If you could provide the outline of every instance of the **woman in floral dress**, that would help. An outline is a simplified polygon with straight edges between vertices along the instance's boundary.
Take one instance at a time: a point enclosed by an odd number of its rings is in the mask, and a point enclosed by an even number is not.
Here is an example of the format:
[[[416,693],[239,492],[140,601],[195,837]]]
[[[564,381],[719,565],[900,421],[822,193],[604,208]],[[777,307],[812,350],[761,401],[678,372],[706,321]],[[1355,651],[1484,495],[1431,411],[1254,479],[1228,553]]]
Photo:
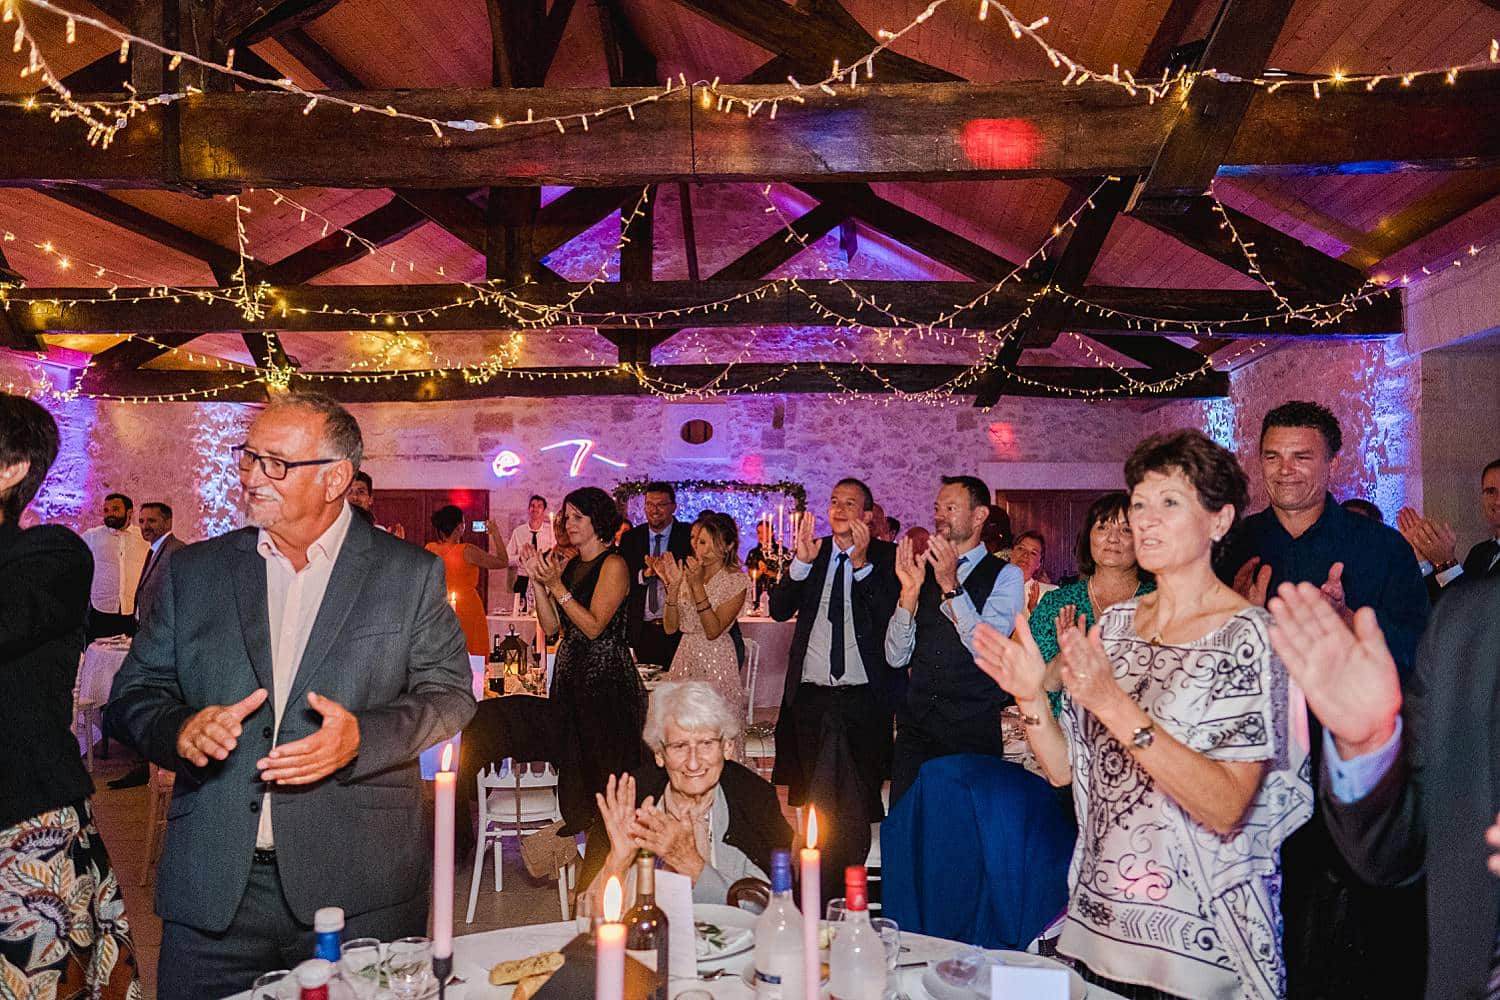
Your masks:
[[[93,789],[71,730],[72,690],[85,640],[85,623],[93,565],[89,550],[73,531],[52,524],[21,530],[19,516],[37,492],[57,452],[59,439],[55,421],[40,405],[19,396],[0,394],[0,581],[0,677],[5,677],[5,697],[0,699],[0,997],[33,1000],[139,1000],[143,997],[118,883],[92,818],[89,801]]]
[[[664,611],[664,628],[668,634],[680,631],[684,635],[670,666],[671,681],[703,680],[712,684],[743,720],[745,716],[747,694],[740,678],[738,659],[730,630],[743,607],[750,582],[738,562],[738,529],[730,515],[706,510],[692,525],[691,538],[694,554],[679,564],[670,554],[659,557],[654,568],[667,582],[667,602]],[[744,736],[741,732],[726,752],[737,762],[744,759]]]

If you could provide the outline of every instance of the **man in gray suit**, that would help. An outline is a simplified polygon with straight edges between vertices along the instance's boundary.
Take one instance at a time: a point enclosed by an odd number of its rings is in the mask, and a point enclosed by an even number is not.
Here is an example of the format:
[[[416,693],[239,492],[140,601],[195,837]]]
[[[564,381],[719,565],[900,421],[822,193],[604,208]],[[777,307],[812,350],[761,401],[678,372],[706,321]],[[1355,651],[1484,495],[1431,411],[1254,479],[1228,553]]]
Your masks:
[[[144,622],[160,592],[166,569],[173,555],[186,545],[172,532],[173,513],[171,507],[164,502],[155,501],[142,504],[137,519],[142,538],[150,547],[136,588],[135,611],[138,622]]]
[[[352,415],[325,396],[293,394],[272,400],[236,451],[249,527],[185,548],[173,557],[158,597],[114,683],[108,725],[152,761],[177,772],[155,904],[164,924],[158,976],[159,1000],[205,1000],[246,989],[259,971],[290,966],[312,954],[314,911],[326,905],[345,909],[347,937],[424,934],[430,885],[430,837],[423,834],[418,754],[460,730],[475,710],[463,633],[449,605],[441,561],[352,517],[344,497],[362,457],[362,439]]]

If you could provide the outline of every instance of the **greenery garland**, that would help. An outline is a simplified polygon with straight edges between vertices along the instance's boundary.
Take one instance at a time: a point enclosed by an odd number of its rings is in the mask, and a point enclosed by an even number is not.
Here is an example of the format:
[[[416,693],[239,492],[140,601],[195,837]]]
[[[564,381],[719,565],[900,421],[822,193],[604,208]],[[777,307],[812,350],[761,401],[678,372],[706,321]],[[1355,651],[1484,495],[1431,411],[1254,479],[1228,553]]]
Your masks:
[[[782,495],[792,498],[796,510],[806,509],[807,494],[804,484],[785,480],[774,483],[752,483],[736,480],[703,479],[665,480],[644,477],[622,481],[613,489],[612,495],[623,512],[632,497],[645,494],[647,485],[653,482],[668,481],[676,490],[691,491],[719,491],[751,494]]]

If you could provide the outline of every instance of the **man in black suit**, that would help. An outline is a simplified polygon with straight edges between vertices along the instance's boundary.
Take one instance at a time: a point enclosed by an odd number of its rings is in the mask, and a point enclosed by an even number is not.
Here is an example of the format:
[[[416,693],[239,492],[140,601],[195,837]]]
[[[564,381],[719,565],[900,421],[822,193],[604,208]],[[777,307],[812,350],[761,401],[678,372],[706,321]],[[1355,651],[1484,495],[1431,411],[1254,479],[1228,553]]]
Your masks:
[[[1458,580],[1500,576],[1500,458],[1484,467],[1481,474],[1480,505],[1490,536],[1472,547],[1462,564],[1456,560],[1456,535],[1450,525],[1423,517],[1411,508],[1403,508],[1398,515],[1398,526],[1419,557],[1431,567],[1423,566],[1430,595],[1435,602],[1442,590]]]
[[[671,483],[653,482],[647,485],[644,496],[646,523],[630,528],[620,541],[619,550],[631,574],[632,584],[628,602],[630,641],[638,662],[670,666],[681,638],[681,633],[666,634],[663,625],[666,596],[665,584],[647,564],[646,558],[670,554],[681,561],[692,554],[690,526],[674,518],[677,507],[675,491]]]
[[[1486,834],[1500,809],[1500,704],[1495,695],[1500,676],[1500,575],[1456,586],[1437,606],[1418,651],[1415,674],[1403,694],[1395,662],[1371,610],[1357,611],[1352,631],[1311,584],[1284,584],[1270,603],[1273,645],[1304,692],[1308,708],[1321,719],[1324,775],[1320,790],[1324,820],[1341,854],[1361,878],[1379,884],[1409,884],[1426,874],[1428,969],[1425,994],[1429,1000],[1500,997],[1499,892],[1486,870]]]
[[[771,594],[770,611],[777,621],[797,618],[775,735],[776,751],[773,782],[789,786],[790,805],[814,804],[818,812],[825,896],[842,893],[844,866],[864,863],[870,847],[870,824],[883,818],[881,786],[890,775],[894,710],[904,694],[904,672],[888,667],[883,648],[886,627],[895,609],[899,588],[894,571],[895,546],[872,538],[870,521],[874,500],[868,485],[849,477],[834,485],[829,506],[830,536],[814,538],[813,516],[805,511],[799,518],[793,562]]]

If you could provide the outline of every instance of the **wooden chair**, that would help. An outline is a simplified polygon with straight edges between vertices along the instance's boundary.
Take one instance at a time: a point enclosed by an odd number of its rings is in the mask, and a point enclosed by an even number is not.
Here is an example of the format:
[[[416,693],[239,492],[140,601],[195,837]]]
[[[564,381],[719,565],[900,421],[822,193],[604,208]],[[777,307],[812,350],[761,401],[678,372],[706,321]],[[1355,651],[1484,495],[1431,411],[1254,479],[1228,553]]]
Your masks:
[[[151,763],[148,785],[149,802],[146,826],[148,859],[142,869],[138,884],[144,888],[154,873],[163,849],[167,824],[167,813],[175,782],[175,773]]]

